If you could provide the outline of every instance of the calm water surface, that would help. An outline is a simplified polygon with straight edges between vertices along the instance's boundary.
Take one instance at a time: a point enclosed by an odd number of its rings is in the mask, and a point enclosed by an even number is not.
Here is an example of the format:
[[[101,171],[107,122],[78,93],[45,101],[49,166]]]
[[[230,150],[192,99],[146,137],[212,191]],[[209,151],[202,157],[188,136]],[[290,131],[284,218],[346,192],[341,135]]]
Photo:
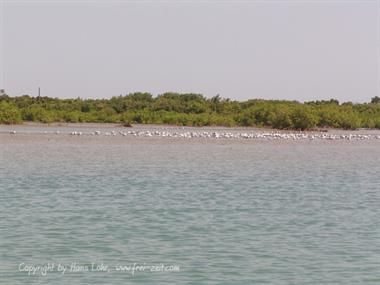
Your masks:
[[[1,133],[0,138],[0,284],[380,284],[380,141],[344,142],[316,141],[246,141],[236,140],[100,137]],[[132,271],[116,272],[116,265],[174,265],[179,267],[179,271],[170,272]],[[29,276],[23,269],[25,265],[43,265],[54,262],[56,269],[44,276],[39,272]],[[109,266],[109,271],[101,272],[92,271],[91,262]],[[89,271],[69,272],[72,263],[89,267]],[[68,270],[63,274],[56,270],[58,263],[66,265]]]

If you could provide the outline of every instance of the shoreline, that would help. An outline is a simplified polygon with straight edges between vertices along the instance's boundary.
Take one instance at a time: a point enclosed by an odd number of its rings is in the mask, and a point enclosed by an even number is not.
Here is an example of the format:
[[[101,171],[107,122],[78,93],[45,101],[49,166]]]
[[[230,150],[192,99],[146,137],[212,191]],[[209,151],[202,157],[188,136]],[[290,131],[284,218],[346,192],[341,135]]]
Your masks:
[[[268,132],[277,133],[355,133],[362,132],[366,133],[379,132],[380,134],[380,129],[361,128],[353,130],[349,130],[337,128],[328,128],[304,130],[278,129],[267,127],[262,127],[252,126],[247,127],[239,126],[230,127],[226,126],[184,126],[164,124],[132,124],[131,127],[126,127],[119,123],[69,123],[55,122],[51,123],[29,122],[25,122],[20,124],[0,124],[0,128],[13,128],[11,127],[19,128],[25,127],[50,128],[54,127],[59,128],[100,128],[133,130],[134,129],[171,129],[190,130],[192,129],[201,131],[202,130],[219,130],[242,131]]]
[[[70,136],[79,137],[115,137],[136,138],[185,139],[236,140],[242,140],[253,141],[255,140],[266,141],[366,141],[371,140],[376,141],[380,141],[380,130],[359,130],[351,131],[336,129],[331,129],[328,131],[300,131],[280,130],[265,128],[243,127],[191,127],[163,125],[135,125],[132,127],[124,127],[120,124],[78,123],[58,123],[50,124],[31,123],[19,125],[0,125],[0,133],[2,136],[21,136],[26,137],[31,136],[66,137]]]

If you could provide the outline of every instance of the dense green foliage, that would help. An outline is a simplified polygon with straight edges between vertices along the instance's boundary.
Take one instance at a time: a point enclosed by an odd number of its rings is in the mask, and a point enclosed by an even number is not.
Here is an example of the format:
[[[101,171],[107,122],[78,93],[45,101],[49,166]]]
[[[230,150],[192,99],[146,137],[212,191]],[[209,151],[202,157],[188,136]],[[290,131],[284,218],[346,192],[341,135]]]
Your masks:
[[[224,99],[219,96],[208,99],[199,94],[189,94],[167,93],[154,97],[148,93],[135,93],[124,96],[114,97],[110,99],[61,99],[45,97],[31,97],[27,95],[16,97],[11,97],[3,93],[0,97],[0,123],[8,124],[19,123],[23,121],[30,121],[47,123],[56,122],[85,122],[118,123],[167,124],[189,126],[208,126],[212,125],[231,126],[254,126],[271,127],[281,129],[296,129],[300,130],[329,127],[348,129],[363,128],[380,128],[380,101],[378,97],[373,98],[371,103],[359,104],[346,103],[340,104],[335,100],[300,103],[295,101],[263,100],[257,99],[241,102]]]
[[[13,104],[9,103],[6,101],[1,100],[0,103],[0,123],[9,124],[14,124],[19,123],[22,121],[21,118],[21,113],[19,109],[15,106]]]

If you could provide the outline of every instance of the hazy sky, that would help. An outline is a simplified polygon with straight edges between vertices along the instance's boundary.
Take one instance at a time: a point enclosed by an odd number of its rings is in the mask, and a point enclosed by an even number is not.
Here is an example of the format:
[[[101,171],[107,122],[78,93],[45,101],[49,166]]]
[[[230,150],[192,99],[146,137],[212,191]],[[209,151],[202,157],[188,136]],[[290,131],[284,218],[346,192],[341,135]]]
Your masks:
[[[364,102],[378,94],[379,38],[378,16],[379,0],[350,0],[236,1],[60,1],[33,1],[1,0],[1,85],[10,95],[37,94],[37,88],[41,85],[42,95],[57,97],[107,98],[136,91],[145,91],[157,94],[169,91],[202,93],[209,98],[217,94],[234,99],[263,98],[298,100],[302,101],[335,98],[341,101]]]

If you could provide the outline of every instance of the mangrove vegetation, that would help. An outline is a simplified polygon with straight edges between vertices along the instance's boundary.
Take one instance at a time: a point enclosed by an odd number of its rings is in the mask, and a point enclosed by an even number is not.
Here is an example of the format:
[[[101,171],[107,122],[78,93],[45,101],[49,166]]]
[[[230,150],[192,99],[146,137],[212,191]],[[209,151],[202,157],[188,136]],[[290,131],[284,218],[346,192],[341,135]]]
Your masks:
[[[222,98],[218,95],[211,98],[207,98],[200,94],[190,94],[167,93],[155,96],[149,93],[134,93],[109,99],[62,99],[46,97],[32,97],[28,95],[13,97],[6,94],[3,90],[0,95],[0,124],[16,124],[24,122],[40,122],[44,123],[61,122],[76,123],[80,122],[103,123],[118,123],[127,125],[135,123],[142,124],[165,124],[185,126],[245,126],[268,127],[280,129],[292,129],[301,130],[321,128],[339,128],[346,129],[369,128],[380,128],[380,97],[375,97],[369,103],[355,104],[350,102],[340,103],[336,100],[306,102],[302,103],[295,101],[253,99],[245,101],[238,101]]]

